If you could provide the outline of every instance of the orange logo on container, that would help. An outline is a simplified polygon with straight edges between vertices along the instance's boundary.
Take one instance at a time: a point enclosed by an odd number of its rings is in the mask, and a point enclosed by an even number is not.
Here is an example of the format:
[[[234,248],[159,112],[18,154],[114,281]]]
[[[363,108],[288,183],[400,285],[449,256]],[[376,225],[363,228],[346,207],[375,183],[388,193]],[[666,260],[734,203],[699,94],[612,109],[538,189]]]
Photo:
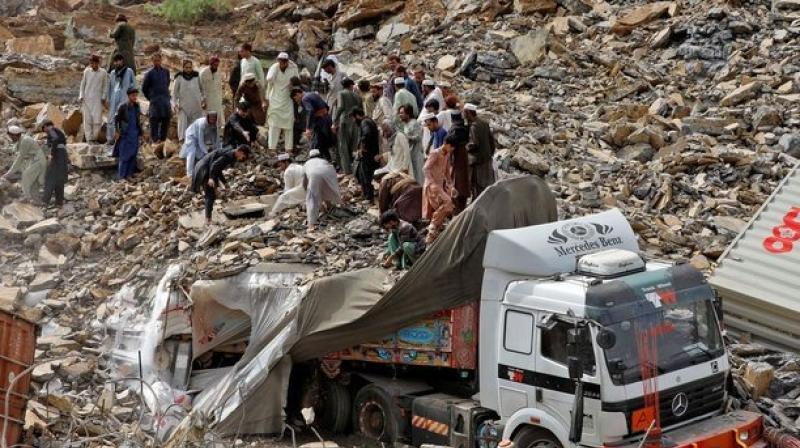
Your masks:
[[[782,224],[775,226],[772,230],[772,234],[768,236],[764,239],[762,244],[767,251],[777,254],[791,252],[796,241],[800,240],[800,207],[793,207],[783,218]]]

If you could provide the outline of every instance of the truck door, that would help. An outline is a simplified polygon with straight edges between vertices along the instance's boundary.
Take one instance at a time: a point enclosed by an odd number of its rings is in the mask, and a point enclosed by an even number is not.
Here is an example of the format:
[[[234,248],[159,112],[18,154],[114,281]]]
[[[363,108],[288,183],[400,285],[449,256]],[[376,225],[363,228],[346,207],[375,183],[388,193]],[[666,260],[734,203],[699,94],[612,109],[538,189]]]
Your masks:
[[[567,364],[567,331],[575,326],[571,323],[553,319],[549,324],[538,325],[534,337],[538,340],[536,361],[537,373],[537,385],[541,388],[536,407],[558,419],[566,428],[570,428],[571,416],[575,395],[575,383],[570,379]],[[596,426],[600,411],[600,387],[594,351],[588,331],[586,340],[580,345],[586,349],[581,352],[581,358],[584,362],[584,422],[582,443],[591,444],[599,441]]]
[[[534,385],[536,368],[535,361],[535,327],[537,314],[529,310],[509,307],[504,309],[502,319],[503,323],[499,349],[498,364],[499,412],[502,417],[509,417],[519,409],[535,407],[536,397],[536,389]]]

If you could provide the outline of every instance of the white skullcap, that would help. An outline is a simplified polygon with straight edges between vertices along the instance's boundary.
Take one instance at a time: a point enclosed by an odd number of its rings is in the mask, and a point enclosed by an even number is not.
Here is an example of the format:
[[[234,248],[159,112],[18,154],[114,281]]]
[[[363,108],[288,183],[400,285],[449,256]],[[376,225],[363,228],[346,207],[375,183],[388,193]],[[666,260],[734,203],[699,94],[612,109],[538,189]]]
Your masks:
[[[255,80],[256,78],[255,74],[251,72],[249,72],[244,75],[242,79],[245,81],[250,80]]]
[[[477,106],[471,103],[467,103],[463,106],[464,110],[474,111],[472,112],[477,112],[478,110]]]
[[[320,151],[317,149],[311,149],[308,154],[309,158],[314,157],[319,157],[320,155]]]
[[[419,117],[419,121],[425,122],[426,121],[434,118],[438,118],[434,114],[427,112],[424,113],[422,113]]]
[[[394,84],[396,85],[401,84],[405,84],[405,79],[402,77],[396,77],[394,80]]]
[[[14,125],[8,127],[7,133],[14,135],[19,135],[23,133],[24,133],[24,129],[18,126]]]
[[[285,153],[282,153],[277,156],[277,160],[280,161],[286,161],[290,159],[290,158],[289,154]]]
[[[287,60],[289,59],[289,55],[285,52],[280,52],[277,57],[277,59],[282,59]]]
[[[435,85],[434,81],[429,79],[425,79],[422,84],[424,85],[422,86],[427,86],[434,87]]]

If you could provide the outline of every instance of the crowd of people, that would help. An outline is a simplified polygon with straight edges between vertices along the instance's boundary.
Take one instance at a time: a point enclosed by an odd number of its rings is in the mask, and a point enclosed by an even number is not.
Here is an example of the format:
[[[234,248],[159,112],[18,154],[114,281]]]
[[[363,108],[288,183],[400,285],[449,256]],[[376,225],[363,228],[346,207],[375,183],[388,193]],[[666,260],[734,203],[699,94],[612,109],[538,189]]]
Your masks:
[[[283,172],[284,189],[271,212],[276,214],[288,207],[305,204],[308,229],[316,228],[320,215],[341,201],[339,177],[352,175],[359,185],[364,200],[378,205],[382,226],[390,232],[385,264],[405,268],[442,232],[446,221],[459,213],[496,179],[492,159],[496,146],[490,127],[474,104],[462,104],[447,85],[427,78],[424,68],[407,69],[398,55],[386,59],[387,74],[356,82],[347,75],[335,56],[327,54],[324,42],[317,46],[317,67],[300,67],[282,52],[266,71],[248,43],[240,45],[228,82],[234,107],[227,118],[219,56],[211,56],[198,73],[190,59],[182,62],[182,70],[172,75],[162,64],[162,55],[157,51],[150,56],[151,65],[144,73],[141,92],[148,100],[149,137],[142,125],[133,55],[135,32],[121,14],[111,35],[118,44],[108,71],[100,67],[100,57],[91,56],[78,92],[83,116],[83,134],[87,142],[97,142],[103,133],[103,111],[106,107],[105,133],[110,152],[118,161],[118,178],[130,181],[136,172],[139,147],[147,136],[153,145],[166,141],[173,116],[177,122],[177,135],[192,191],[205,193],[205,219],[210,225],[218,190],[226,185],[224,169],[247,159],[258,146],[259,125],[267,127],[266,150]],[[48,122],[40,129],[47,134],[49,157],[19,125],[7,129],[19,155],[4,179],[17,173],[24,193],[33,199],[43,186],[45,204],[54,193],[57,207],[62,204],[67,163],[65,134]]]

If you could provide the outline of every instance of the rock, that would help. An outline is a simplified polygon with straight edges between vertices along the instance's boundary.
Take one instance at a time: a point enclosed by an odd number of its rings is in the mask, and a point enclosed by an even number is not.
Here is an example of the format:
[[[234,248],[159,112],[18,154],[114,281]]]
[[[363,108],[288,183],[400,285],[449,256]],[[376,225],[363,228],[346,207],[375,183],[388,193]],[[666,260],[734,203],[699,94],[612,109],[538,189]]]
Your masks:
[[[641,6],[625,11],[623,15],[616,20],[611,29],[615,34],[628,34],[635,28],[646,24],[654,20],[667,14],[671,8],[675,8],[675,3],[667,1],[658,1]]]
[[[547,174],[550,170],[550,167],[545,158],[530,149],[521,146],[517,150],[512,159],[513,162],[521,169],[533,174],[542,176]]]
[[[269,247],[261,249],[255,251],[262,260],[270,260],[274,258],[277,252],[276,249]]]
[[[671,26],[667,26],[656,33],[652,38],[650,42],[650,47],[654,49],[662,48],[668,45],[672,36],[672,30]]]
[[[630,161],[637,161],[643,163],[645,163],[653,159],[655,155],[655,151],[651,145],[647,143],[636,143],[638,144],[629,145],[624,147],[617,152],[617,157],[623,160]]]
[[[756,111],[756,112],[753,116],[753,127],[757,129],[762,128],[771,128],[782,125],[783,120],[780,111],[774,107],[768,106],[760,106]]]
[[[52,253],[47,247],[46,245],[42,245],[39,250],[37,263],[39,267],[46,268],[57,268],[65,264],[67,259],[64,255]]]
[[[436,66],[436,69],[440,71],[449,71],[453,70],[456,66],[456,57],[451,55],[445,55],[438,59]]]
[[[356,2],[347,8],[339,17],[337,21],[338,25],[345,28],[352,28],[367,23],[376,21],[382,17],[397,13],[406,5],[404,1],[387,2],[376,0],[367,0],[365,1]]]
[[[77,136],[81,130],[83,117],[81,112],[78,108],[69,112],[66,117],[63,121],[61,127],[64,133],[68,136]]]
[[[80,247],[80,239],[74,236],[63,233],[54,234],[48,235],[45,244],[50,251],[54,253],[68,255],[73,253]]]
[[[390,23],[382,26],[377,33],[376,38],[378,42],[385,43],[398,38],[410,32],[412,27],[404,23]]]
[[[689,263],[698,270],[705,271],[709,270],[711,267],[709,260],[705,256],[701,254],[696,254],[690,259]]]
[[[545,28],[518,37],[512,40],[511,45],[511,51],[520,63],[526,65],[535,64],[542,60],[546,54],[549,32],[549,30]]]
[[[117,247],[123,250],[128,250],[132,249],[140,244],[142,240],[140,236],[136,233],[129,233],[121,236],[117,241]]]
[[[762,83],[755,81],[741,86],[723,98],[720,102],[720,106],[732,106],[753,98],[760,92]]]
[[[49,218],[28,227],[24,231],[26,235],[35,234],[43,234],[54,233],[60,231],[62,227],[57,218]]]
[[[249,225],[232,230],[228,235],[228,239],[236,240],[241,241],[250,241],[260,237],[261,235],[261,228],[257,225]]]
[[[800,158],[800,134],[784,134],[779,138],[778,145],[780,150],[796,158]]]
[[[8,28],[7,28],[2,24],[0,24],[0,41],[7,41],[14,38],[14,36]]]
[[[75,381],[88,378],[90,373],[94,370],[94,364],[89,361],[79,361],[66,366],[62,366],[58,369],[58,373],[63,376],[69,381]]]
[[[17,229],[16,225],[0,214],[0,237],[10,240],[19,238],[23,235],[21,231]]]
[[[201,236],[197,242],[196,247],[200,249],[204,249],[209,247],[217,243],[223,239],[224,235],[223,230],[215,226],[210,228]]]
[[[757,400],[765,394],[769,390],[769,386],[774,377],[774,369],[770,364],[763,362],[748,362],[745,367],[744,379],[750,388],[751,396],[753,400]]]
[[[77,91],[76,86],[80,85],[82,73],[74,70],[42,70],[8,67],[3,72],[10,95],[22,101],[29,103],[42,103],[49,102],[56,104],[74,103],[77,99]]]
[[[556,12],[558,5],[554,0],[514,0],[514,12],[518,14],[529,14],[540,13],[547,14]]]
[[[749,24],[747,22],[735,20],[736,21],[730,21],[728,25],[728,29],[734,34],[749,34],[753,32],[753,27]]]
[[[60,281],[60,277],[58,273],[42,272],[38,272],[34,278],[28,286],[29,290],[32,292],[41,291],[54,288],[58,285]]]
[[[55,376],[55,372],[53,369],[54,365],[61,361],[54,361],[52,362],[48,362],[37,365],[33,370],[31,374],[33,380],[37,382],[42,384],[54,378]]]
[[[42,109],[37,116],[35,122],[35,129],[40,129],[43,122],[48,119],[53,122],[56,127],[61,128],[64,120],[64,116],[60,109],[56,106],[52,104],[47,103]]]
[[[79,143],[67,144],[67,150],[71,164],[80,169],[93,169],[112,168],[116,166],[116,159],[108,155],[108,146],[101,144]]]
[[[725,18],[727,14],[724,8],[717,6],[716,7],[710,8],[707,13],[707,17],[710,19],[715,20],[721,20]]]
[[[13,38],[6,41],[6,51],[13,53],[23,53],[33,55],[52,55],[56,53],[54,41],[50,35],[40,35],[38,36]]]
[[[44,219],[41,209],[31,204],[19,202],[14,202],[3,207],[2,213],[8,220],[11,223],[18,228],[30,226]]]
[[[23,294],[22,288],[16,287],[12,287],[0,286],[0,310],[8,312],[12,312],[16,310],[18,306],[18,301],[22,298]]]
[[[687,117],[681,120],[682,128],[683,132],[687,134],[694,133],[700,133],[715,136],[720,136],[729,132],[725,128],[736,121],[729,119],[698,117]]]
[[[713,216],[713,222],[718,231],[728,233],[733,235],[737,235],[746,228],[747,222],[741,219],[735,217],[727,216]]]

